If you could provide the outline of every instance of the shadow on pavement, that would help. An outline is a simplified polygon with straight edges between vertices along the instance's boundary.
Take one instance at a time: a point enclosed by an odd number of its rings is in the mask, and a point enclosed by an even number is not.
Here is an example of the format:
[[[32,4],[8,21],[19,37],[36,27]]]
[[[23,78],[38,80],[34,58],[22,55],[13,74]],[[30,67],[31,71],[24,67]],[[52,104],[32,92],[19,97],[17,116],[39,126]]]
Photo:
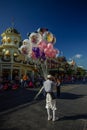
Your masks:
[[[62,120],[74,120],[83,119],[87,119],[87,113],[85,114],[77,115],[69,116],[65,116],[59,119]]]
[[[60,98],[61,99],[75,99],[84,97],[86,95],[79,95],[71,93],[62,92]]]
[[[38,100],[39,101],[43,99],[45,97],[41,94],[40,94],[37,100],[34,100],[35,95],[38,93],[38,90],[31,88],[33,89],[18,88],[20,89],[15,90],[11,90],[2,92],[0,95],[0,112],[6,111],[10,109],[12,109],[19,106],[26,106],[30,104],[38,102],[36,101]]]
[[[16,128],[6,128],[4,129],[0,129],[1,130],[20,130]]]
[[[10,128],[0,129],[1,130],[19,130],[21,129],[14,127],[16,128]]]

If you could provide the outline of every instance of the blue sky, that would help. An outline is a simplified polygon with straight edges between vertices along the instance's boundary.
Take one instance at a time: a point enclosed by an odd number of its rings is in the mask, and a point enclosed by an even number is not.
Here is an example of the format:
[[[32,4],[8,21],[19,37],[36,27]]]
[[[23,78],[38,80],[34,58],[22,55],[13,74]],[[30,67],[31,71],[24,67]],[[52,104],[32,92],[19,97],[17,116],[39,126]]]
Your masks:
[[[62,53],[60,54],[63,55],[68,59],[66,60],[73,59],[74,59],[78,65],[83,66],[87,69],[87,4],[86,0],[7,0],[5,1],[0,1],[0,34],[2,34],[4,30],[8,29],[7,28],[12,26],[12,21],[14,21],[14,26],[21,34],[23,40],[27,38],[27,33],[32,32],[33,32],[39,28],[42,27],[48,28],[50,32],[52,32],[55,36],[57,40],[55,46],[55,48],[59,49]],[[1,41],[1,36],[0,39]]]

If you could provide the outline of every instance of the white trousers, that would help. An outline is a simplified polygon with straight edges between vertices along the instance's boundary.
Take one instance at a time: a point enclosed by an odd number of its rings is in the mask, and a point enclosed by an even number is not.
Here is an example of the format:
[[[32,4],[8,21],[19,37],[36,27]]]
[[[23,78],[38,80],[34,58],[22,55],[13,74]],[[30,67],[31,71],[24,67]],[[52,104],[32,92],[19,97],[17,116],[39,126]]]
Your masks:
[[[48,109],[56,110],[57,109],[56,106],[56,100],[54,98],[53,100],[50,94],[50,93],[47,93],[46,98],[46,107],[45,105],[46,109],[50,108]]]
[[[52,109],[52,114],[53,120],[55,120],[56,114],[55,115],[55,110],[57,110],[56,105],[56,100],[55,99],[53,100],[50,94],[51,93],[47,93],[46,98],[46,106],[48,117],[49,120],[51,117],[51,111]]]

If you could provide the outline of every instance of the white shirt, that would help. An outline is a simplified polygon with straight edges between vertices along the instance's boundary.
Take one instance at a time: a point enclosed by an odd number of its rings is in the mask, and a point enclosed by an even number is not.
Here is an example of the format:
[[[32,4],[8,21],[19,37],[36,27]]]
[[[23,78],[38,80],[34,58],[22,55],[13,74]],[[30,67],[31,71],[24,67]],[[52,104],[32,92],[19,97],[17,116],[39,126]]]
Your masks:
[[[43,85],[46,92],[53,92],[53,88],[55,84],[54,82],[48,79],[45,81],[44,81]]]

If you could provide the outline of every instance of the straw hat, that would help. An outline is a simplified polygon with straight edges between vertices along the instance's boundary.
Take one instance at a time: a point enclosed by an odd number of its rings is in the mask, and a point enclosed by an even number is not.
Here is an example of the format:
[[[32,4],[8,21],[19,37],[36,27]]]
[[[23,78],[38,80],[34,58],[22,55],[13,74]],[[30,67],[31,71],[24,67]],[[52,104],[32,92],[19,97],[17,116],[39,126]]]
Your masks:
[[[51,75],[47,75],[47,78],[52,78],[52,76]]]

